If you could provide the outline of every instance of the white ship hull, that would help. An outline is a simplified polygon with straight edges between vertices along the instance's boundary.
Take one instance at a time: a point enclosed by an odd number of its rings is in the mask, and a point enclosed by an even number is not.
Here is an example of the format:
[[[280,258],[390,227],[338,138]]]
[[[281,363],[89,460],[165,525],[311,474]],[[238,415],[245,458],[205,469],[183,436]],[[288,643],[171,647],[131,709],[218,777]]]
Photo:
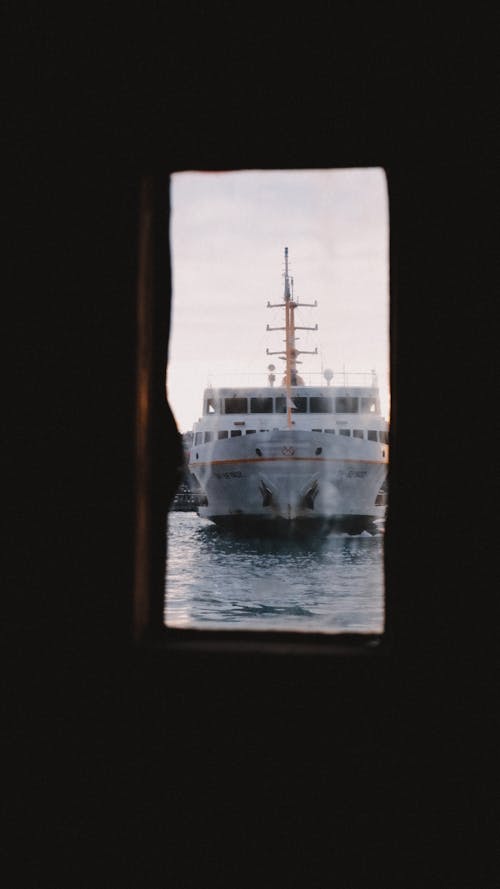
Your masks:
[[[311,526],[336,527],[356,531],[366,528],[372,531],[374,521],[384,517],[386,508],[375,504],[387,471],[388,447],[372,441],[295,429],[281,429],[198,445],[191,454],[190,467],[206,499],[199,507],[199,515],[225,526],[252,527],[265,524],[267,528],[294,525],[300,527]]]

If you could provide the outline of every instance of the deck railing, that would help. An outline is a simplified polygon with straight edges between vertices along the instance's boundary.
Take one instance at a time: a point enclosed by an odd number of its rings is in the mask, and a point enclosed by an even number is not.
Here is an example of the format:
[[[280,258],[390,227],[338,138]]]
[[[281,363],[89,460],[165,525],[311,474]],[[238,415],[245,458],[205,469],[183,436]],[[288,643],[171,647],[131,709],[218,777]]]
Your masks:
[[[324,372],[318,371],[306,372],[299,370],[299,375],[304,381],[304,386],[322,386],[326,385],[337,386],[355,386],[388,388],[381,376],[373,371],[351,371],[343,370],[333,370],[333,376],[328,380],[324,377]],[[236,385],[240,387],[256,387],[269,385],[269,371],[247,372],[218,371],[218,372],[207,376],[206,388],[230,388]],[[284,368],[277,366],[274,372],[275,379],[274,386],[281,387],[281,382],[284,375]]]

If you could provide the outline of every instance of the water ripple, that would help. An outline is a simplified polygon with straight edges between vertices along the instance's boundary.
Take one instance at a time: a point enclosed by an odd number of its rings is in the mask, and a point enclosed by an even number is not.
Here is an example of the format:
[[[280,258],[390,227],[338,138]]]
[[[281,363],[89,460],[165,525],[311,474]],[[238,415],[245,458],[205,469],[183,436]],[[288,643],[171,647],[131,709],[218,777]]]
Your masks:
[[[168,519],[168,567],[166,575],[166,623],[170,626],[196,627],[206,625],[256,629],[260,626],[267,628],[333,632],[340,630],[382,632],[384,616],[383,536],[331,534],[327,537],[290,540],[251,537],[243,539],[220,532],[216,526],[192,513],[170,513]]]

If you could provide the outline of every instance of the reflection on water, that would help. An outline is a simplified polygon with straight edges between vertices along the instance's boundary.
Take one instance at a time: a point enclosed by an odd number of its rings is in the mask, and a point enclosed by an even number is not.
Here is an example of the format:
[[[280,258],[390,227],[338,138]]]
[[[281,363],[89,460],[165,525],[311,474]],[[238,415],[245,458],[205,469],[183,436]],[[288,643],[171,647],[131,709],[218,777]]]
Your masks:
[[[313,632],[360,631],[383,632],[384,614],[383,534],[372,536],[365,532],[356,536],[333,534],[322,538],[308,537],[297,540],[249,537],[243,539],[220,531],[216,526],[193,513],[171,512],[168,517],[168,558],[165,619],[169,626],[204,628],[298,630]]]

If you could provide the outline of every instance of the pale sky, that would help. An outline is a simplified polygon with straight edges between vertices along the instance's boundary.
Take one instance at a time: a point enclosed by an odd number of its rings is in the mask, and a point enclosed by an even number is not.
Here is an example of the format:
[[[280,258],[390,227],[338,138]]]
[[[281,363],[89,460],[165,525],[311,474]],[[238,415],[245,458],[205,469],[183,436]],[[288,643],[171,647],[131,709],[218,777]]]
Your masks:
[[[221,173],[184,172],[171,175],[171,218],[170,227],[173,285],[172,319],[167,376],[168,398],[181,432],[188,431],[201,414],[203,389],[209,386],[267,385],[268,363],[276,364],[278,385],[284,362],[265,353],[283,348],[283,332],[266,332],[266,326],[284,325],[284,311],[265,307],[283,301],[284,246],[289,247],[289,273],[294,279],[294,298],[300,302],[318,302],[318,308],[296,309],[296,324],[318,327],[318,331],[299,331],[298,349],[318,350],[318,355],[304,355],[299,370],[307,385],[325,385],[321,373],[326,367],[334,370],[333,384],[343,382],[343,373],[377,371],[383,414],[389,416],[389,213],[385,173],[379,168],[364,169],[248,171]],[[362,381],[354,376],[347,378],[353,385]]]

